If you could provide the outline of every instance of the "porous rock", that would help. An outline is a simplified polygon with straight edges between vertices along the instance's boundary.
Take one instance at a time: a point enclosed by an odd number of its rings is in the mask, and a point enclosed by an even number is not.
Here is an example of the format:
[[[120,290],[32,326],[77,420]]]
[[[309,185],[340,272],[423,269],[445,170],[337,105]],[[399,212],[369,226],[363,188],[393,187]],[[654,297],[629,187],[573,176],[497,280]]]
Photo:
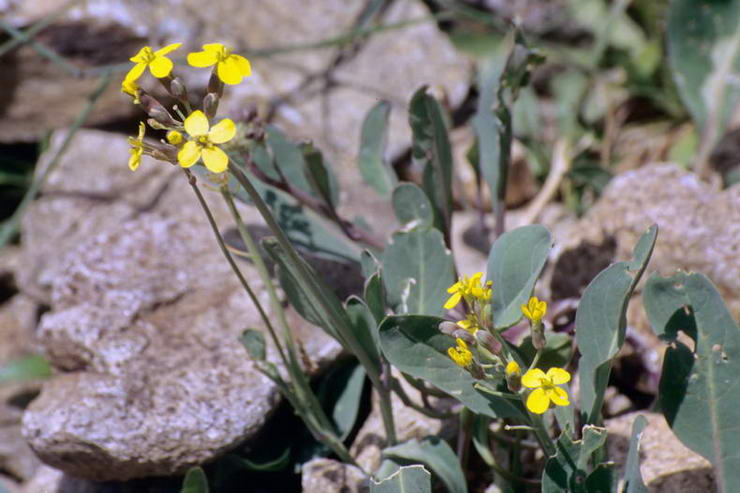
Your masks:
[[[327,458],[315,458],[302,465],[301,485],[303,493],[324,493],[331,492],[354,493],[367,493],[369,489],[369,481],[359,468]]]

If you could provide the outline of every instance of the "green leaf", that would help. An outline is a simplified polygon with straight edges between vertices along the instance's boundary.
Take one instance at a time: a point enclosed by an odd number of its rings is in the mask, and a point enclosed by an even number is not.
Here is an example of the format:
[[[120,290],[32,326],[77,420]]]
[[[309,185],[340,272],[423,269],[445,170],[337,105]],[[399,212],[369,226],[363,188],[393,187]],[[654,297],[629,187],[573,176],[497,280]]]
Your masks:
[[[370,493],[431,493],[431,474],[422,466],[420,465],[402,466],[394,473],[385,479],[379,482],[371,480],[370,487]]]
[[[366,351],[375,365],[377,371],[380,372],[380,352],[377,331],[377,323],[375,318],[368,307],[363,300],[353,295],[345,302],[345,308],[350,324],[351,329],[355,335],[359,343]]]
[[[240,340],[243,345],[246,349],[248,354],[253,360],[262,361],[265,359],[266,351],[266,344],[264,334],[260,331],[256,329],[246,329],[242,334]]]
[[[319,391],[319,397],[324,406],[331,415],[339,436],[343,442],[351,433],[355,425],[359,412],[366,376],[363,366],[355,363],[338,367],[323,379]]]
[[[441,233],[437,229],[415,230],[395,233],[382,255],[383,271],[383,279],[390,305],[399,313],[424,314],[441,316],[444,312],[444,304],[447,295],[446,290],[454,281],[454,266],[451,253],[446,247]]]
[[[405,230],[417,228],[428,228],[432,227],[434,219],[434,214],[432,205],[423,190],[413,183],[401,183],[393,190],[392,201],[395,214],[399,222]]]
[[[736,82],[740,74],[740,2],[715,0],[672,0],[668,14],[667,36],[668,56],[674,79],[681,97],[705,139],[709,139],[710,148],[721,138],[740,98],[740,86]]]
[[[616,464],[612,463],[601,463],[596,466],[593,472],[588,475],[585,485],[587,493],[616,493],[617,489],[617,485]]]
[[[557,454],[549,458],[544,469],[542,481],[542,493],[592,493],[586,486],[586,480],[588,476],[587,466],[592,453],[605,444],[607,434],[606,429],[590,426],[583,426],[583,440],[573,440],[567,428],[561,435],[557,443]]]
[[[453,338],[440,332],[437,325],[444,320],[434,317],[433,316],[389,316],[380,325],[380,340],[382,352],[393,366],[407,374],[427,381],[461,402],[473,412],[495,418],[515,417],[526,420],[527,416],[518,398],[510,394],[514,399],[495,396],[475,389],[476,380],[466,371],[454,363],[447,354],[447,350],[456,345]]]
[[[192,467],[187,472],[182,485],[181,493],[209,493],[209,488],[207,478],[202,468],[200,467]]]
[[[265,128],[267,145],[272,154],[274,163],[280,173],[291,186],[296,188],[315,197],[320,197],[311,185],[307,176],[306,164],[303,153],[300,147],[289,139],[279,128],[268,124]]]
[[[447,236],[450,230],[452,207],[452,155],[444,113],[439,103],[427,93],[427,87],[423,86],[414,94],[409,104],[409,121],[412,131],[412,157],[415,163],[419,164],[423,171],[423,188],[433,206],[435,215],[435,226]]]
[[[541,225],[529,225],[507,232],[499,237],[490,250],[487,267],[487,280],[493,281],[492,305],[494,326],[498,329],[512,326],[522,319],[521,305],[527,303],[547,258],[552,242],[549,232]]]
[[[367,305],[376,321],[381,321],[385,318],[386,312],[385,291],[380,272],[377,272],[373,274],[366,280],[364,288],[364,298]],[[373,331],[376,340],[376,344],[378,343],[377,336],[377,331]]]
[[[727,493],[740,491],[740,458],[737,445],[740,441],[740,387],[737,383],[740,372],[740,330],[711,281],[701,274],[679,273],[666,279],[655,274],[649,278],[643,293],[644,305],[654,331],[670,343],[665,354],[659,390],[659,404],[667,421],[676,435],[686,446],[704,457],[714,465],[719,490]],[[680,331],[692,339],[696,348],[692,351],[678,338]]]
[[[386,148],[388,122],[391,106],[387,101],[380,101],[368,112],[362,124],[361,139],[358,163],[363,180],[369,185],[374,188],[377,193],[384,197],[389,196],[397,181],[395,173],[386,162],[384,157]]]
[[[21,381],[46,378],[51,377],[52,373],[50,364],[43,356],[37,355],[33,355],[10,361],[0,368],[0,384]]]
[[[625,466],[623,493],[646,493],[649,491],[643,481],[640,469],[640,459],[639,454],[641,435],[647,423],[645,416],[639,415],[634,419],[628,453]]]
[[[657,234],[657,225],[652,225],[642,236],[635,247],[632,261],[613,264],[599,274],[587,287],[581,299],[576,315],[576,337],[581,356],[579,363],[581,412],[585,423],[599,423],[601,418],[600,412],[611,368],[611,363],[624,342],[626,321],[626,310],[630,297],[646,266],[652,252]]]
[[[314,190],[324,201],[330,208],[335,209],[339,204],[340,189],[338,181],[331,169],[324,160],[323,154],[311,144],[302,144],[301,147],[306,165],[307,176]]]
[[[297,200],[281,190],[266,184],[257,179],[247,170],[242,166],[243,160],[241,156],[233,154],[229,157],[249,178],[257,191],[270,208],[275,218],[294,246],[299,249],[321,258],[344,263],[359,261],[361,251],[359,247],[345,238],[339,230],[332,224],[313,210],[300,204]],[[228,186],[231,194],[243,203],[252,204],[246,193],[234,177],[230,175]]]
[[[459,462],[454,452],[446,442],[435,436],[428,436],[421,440],[413,439],[398,445],[384,449],[383,456],[395,459],[400,459],[423,464],[429,468],[445,485],[450,493],[467,493],[467,487],[465,477]]]

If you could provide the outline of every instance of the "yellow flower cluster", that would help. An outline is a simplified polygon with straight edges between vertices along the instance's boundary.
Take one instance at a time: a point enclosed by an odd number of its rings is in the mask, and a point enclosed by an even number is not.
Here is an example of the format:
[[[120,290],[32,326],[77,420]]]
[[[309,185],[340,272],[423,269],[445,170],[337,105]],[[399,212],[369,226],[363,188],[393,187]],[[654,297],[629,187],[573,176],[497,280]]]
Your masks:
[[[165,141],[171,146],[175,146],[177,153],[177,163],[184,168],[192,167],[201,157],[207,169],[214,173],[221,173],[227,169],[229,159],[226,153],[218,146],[231,140],[236,135],[236,126],[231,119],[226,118],[212,126],[207,115],[198,109],[188,115],[181,124],[176,120],[165,121],[165,126],[168,130]],[[159,79],[167,78],[173,86],[181,82],[171,76],[174,64],[167,56],[178,49],[182,43],[174,43],[157,50],[145,45],[135,56],[129,58],[134,64],[125,77],[121,86],[121,91],[132,96],[135,103],[140,104],[144,96],[139,88],[137,81],[148,68],[152,76]],[[202,45],[202,51],[190,53],[187,57],[188,63],[195,67],[213,67],[213,72],[223,84],[237,85],[246,77],[251,76],[251,66],[248,60],[242,56],[232,53],[230,49],[219,42]],[[128,138],[132,149],[128,165],[133,171],[138,168],[142,155],[156,153],[156,145],[145,144],[143,140],[145,128],[141,122],[138,138]],[[160,114],[167,111],[160,107]],[[185,106],[190,111],[186,98]],[[186,136],[179,131],[184,129]],[[153,99],[147,96],[149,101]]]
[[[493,282],[487,281],[484,286],[481,282],[483,272],[479,272],[470,277],[464,277],[448,288],[447,292],[451,295],[444,305],[444,308],[448,310],[454,308],[463,299],[470,304],[475,300],[486,302],[490,301],[492,293],[491,286]]]
[[[531,321],[533,325],[539,324],[546,313],[547,309],[547,304],[545,301],[541,301],[536,297],[531,297],[526,305],[522,304],[521,308],[523,315]]]
[[[448,350],[448,354],[453,361],[458,365],[465,368],[471,365],[473,361],[473,356],[472,352],[468,349],[467,345],[462,339],[458,338],[456,339],[457,347],[450,347]]]

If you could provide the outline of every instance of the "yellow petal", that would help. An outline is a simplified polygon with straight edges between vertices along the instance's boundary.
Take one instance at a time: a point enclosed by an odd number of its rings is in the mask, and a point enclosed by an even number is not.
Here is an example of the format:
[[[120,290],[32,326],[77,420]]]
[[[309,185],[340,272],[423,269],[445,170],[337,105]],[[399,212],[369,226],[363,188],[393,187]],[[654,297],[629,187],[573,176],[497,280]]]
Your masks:
[[[157,78],[161,78],[165,77],[169,75],[173,68],[173,62],[169,59],[163,56],[158,56],[148,64],[151,72],[153,76]]]
[[[461,294],[459,292],[454,294],[448,299],[444,305],[444,308],[448,310],[454,308],[459,302],[461,298]]]
[[[242,75],[240,71],[238,63],[234,61],[233,57],[229,57],[218,63],[217,72],[219,79],[226,84],[233,85],[239,84],[242,80]]]
[[[182,44],[183,43],[175,43],[168,45],[154,52],[155,55],[159,57],[159,56],[163,56],[179,48]]]
[[[128,83],[132,83],[138,79],[142,74],[146,68],[146,64],[142,63],[138,63],[132,67],[126,75],[124,79],[124,85]]]
[[[251,65],[249,61],[244,57],[236,54],[232,54],[229,58],[233,58],[240,72],[243,77],[249,77],[251,74]]]
[[[135,63],[147,63],[147,57],[151,52],[151,48],[147,46],[143,46],[137,53],[137,54],[130,58],[129,60]]]
[[[225,47],[222,43],[210,43],[202,45],[203,50],[207,52],[211,52],[217,54],[223,53],[224,52],[226,48]]]
[[[207,118],[203,112],[199,110],[195,110],[186,118],[183,124],[186,131],[192,136],[198,136],[207,135],[209,131],[209,123]]]
[[[462,284],[459,282],[457,282],[455,283],[447,289],[448,294],[449,293],[453,293],[461,289],[462,288]]]
[[[142,150],[140,149],[134,149],[130,149],[131,154],[128,163],[129,168],[133,171],[137,169],[140,164],[141,160]]]
[[[189,168],[197,162],[201,155],[201,147],[192,141],[189,141],[184,144],[182,148],[178,153],[178,161],[181,167],[185,168]]]
[[[559,406],[567,406],[570,404],[568,398],[567,392],[563,389],[559,387],[553,387],[547,391],[548,398],[555,404]]]
[[[521,310],[524,316],[529,319],[531,320],[533,318],[533,314],[532,314],[527,306],[527,305],[522,304],[521,306]]]
[[[527,387],[532,388],[537,388],[542,386],[541,380],[546,377],[544,372],[538,368],[533,369],[529,370],[523,375],[522,380],[522,384]]]
[[[526,403],[526,407],[532,412],[536,414],[543,414],[549,407],[550,399],[542,388],[538,388],[531,392],[527,399]]]
[[[143,121],[139,123],[138,132],[138,136],[137,140],[142,141],[145,134],[146,127]]]
[[[206,67],[214,65],[218,60],[216,53],[207,51],[201,51],[188,54],[187,58],[188,64],[194,67]]]
[[[225,118],[211,128],[208,134],[209,141],[215,144],[222,144],[232,139],[237,131],[234,123],[230,118]]]
[[[519,374],[521,371],[520,367],[516,361],[512,360],[507,365],[505,369],[505,371],[506,375],[515,374]]]
[[[228,166],[229,159],[224,151],[217,147],[213,146],[214,147],[204,148],[202,152],[203,161],[208,170],[214,173],[220,173],[226,170]]]
[[[566,383],[570,381],[571,377],[570,373],[565,370],[561,368],[553,367],[548,370],[546,377],[553,383],[557,385]]]

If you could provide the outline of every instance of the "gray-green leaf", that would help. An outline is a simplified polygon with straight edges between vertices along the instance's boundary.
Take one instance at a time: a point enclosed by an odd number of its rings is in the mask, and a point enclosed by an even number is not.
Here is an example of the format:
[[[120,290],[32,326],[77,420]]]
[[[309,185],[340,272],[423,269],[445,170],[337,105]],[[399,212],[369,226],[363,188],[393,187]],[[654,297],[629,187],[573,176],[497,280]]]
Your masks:
[[[389,196],[397,181],[395,173],[386,162],[384,157],[386,145],[388,121],[391,105],[386,101],[379,101],[367,114],[362,124],[359,158],[359,168],[364,181],[375,189],[377,193],[384,197]]]
[[[384,449],[383,454],[386,457],[405,460],[426,465],[445,485],[450,493],[467,493],[466,480],[458,459],[453,451],[447,443],[438,437],[428,436],[421,440],[413,439],[398,445]]]
[[[720,491],[729,493],[740,491],[740,455],[737,444],[740,440],[740,387],[737,383],[740,372],[740,330],[712,283],[702,274],[678,273],[668,279],[655,275],[650,277],[643,293],[644,304],[651,324],[656,333],[672,344],[666,350],[659,389],[660,408],[676,436],[688,447],[713,463]],[[678,339],[679,331],[692,338],[696,344],[693,351]]]
[[[433,225],[434,215],[432,205],[423,190],[416,185],[412,183],[405,182],[400,184],[394,189],[392,197],[393,206],[396,217],[405,230],[409,230],[415,228],[428,228]]]
[[[629,448],[625,466],[624,488],[623,493],[647,493],[648,490],[643,481],[640,469],[640,459],[639,455],[640,443],[642,432],[647,424],[647,421],[644,416],[640,415],[634,419]]]
[[[402,466],[394,473],[385,479],[379,482],[371,480],[370,489],[370,493],[431,493],[431,474],[421,465]]]
[[[200,467],[193,467],[188,470],[183,482],[181,493],[209,493],[209,488],[207,478],[202,468]]]
[[[526,304],[533,290],[536,282],[546,261],[552,242],[549,232],[541,225],[531,225],[515,229],[500,236],[491,248],[488,259],[487,280],[493,281],[492,305],[494,326],[498,328],[510,327],[522,319],[521,305]]]

